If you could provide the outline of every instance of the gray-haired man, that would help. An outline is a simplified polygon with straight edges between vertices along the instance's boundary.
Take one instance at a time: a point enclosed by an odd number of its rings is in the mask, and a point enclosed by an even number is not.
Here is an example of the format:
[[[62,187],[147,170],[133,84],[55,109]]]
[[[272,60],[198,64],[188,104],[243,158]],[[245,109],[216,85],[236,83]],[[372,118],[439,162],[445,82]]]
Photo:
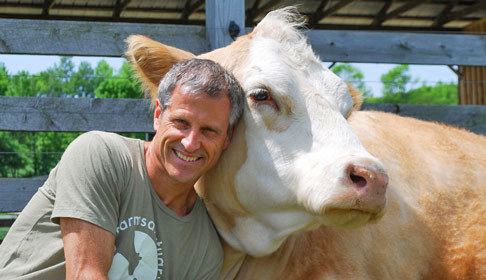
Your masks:
[[[243,92],[234,77],[214,62],[206,60],[194,59],[176,64],[161,81],[154,116],[155,137],[150,143],[110,133],[98,132],[85,133],[71,143],[58,164],[51,172],[47,181],[34,196],[10,230],[0,249],[0,278],[50,279],[216,279],[222,264],[223,254],[218,237],[201,200],[197,196],[194,189],[195,182],[218,161],[221,154],[230,142],[232,129],[242,112]]]

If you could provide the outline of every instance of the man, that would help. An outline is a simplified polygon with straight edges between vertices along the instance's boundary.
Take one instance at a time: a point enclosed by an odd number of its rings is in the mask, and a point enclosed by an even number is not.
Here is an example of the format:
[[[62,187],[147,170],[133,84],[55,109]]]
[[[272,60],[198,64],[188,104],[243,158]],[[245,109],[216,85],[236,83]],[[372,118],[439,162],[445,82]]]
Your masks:
[[[105,132],[92,132],[83,134],[70,144],[58,164],[51,172],[46,182],[37,192],[13,225],[0,248],[0,279],[145,279],[213,279],[217,277],[222,264],[223,255],[217,234],[209,218],[202,202],[195,193],[194,184],[207,171],[215,165],[223,150],[228,146],[233,128],[242,112],[243,92],[234,77],[217,64],[208,60],[192,59],[175,65],[161,81],[154,116],[155,137],[150,143]]]

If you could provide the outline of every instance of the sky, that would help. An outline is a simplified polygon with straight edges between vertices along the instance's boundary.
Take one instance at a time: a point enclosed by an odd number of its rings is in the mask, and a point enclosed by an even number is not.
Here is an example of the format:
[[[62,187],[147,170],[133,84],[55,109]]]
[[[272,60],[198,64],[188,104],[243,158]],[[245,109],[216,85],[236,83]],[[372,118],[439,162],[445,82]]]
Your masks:
[[[35,74],[50,67],[59,62],[59,56],[11,55],[0,55],[0,63],[4,64],[10,74],[14,74],[22,70],[26,70],[32,74]],[[425,82],[432,85],[440,81],[445,82],[457,82],[457,76],[448,66],[418,65],[410,65],[410,72],[412,76],[412,80],[419,80],[420,82],[418,86]],[[397,64],[384,64],[362,63],[351,63],[364,73],[364,80],[367,86],[376,96],[380,96],[382,85],[381,87],[380,76],[393,68]],[[102,59],[106,60],[115,70],[119,69],[124,60],[123,58],[105,57],[79,57],[73,57],[73,60],[77,67],[81,61],[86,61],[91,63],[94,68],[98,62]]]

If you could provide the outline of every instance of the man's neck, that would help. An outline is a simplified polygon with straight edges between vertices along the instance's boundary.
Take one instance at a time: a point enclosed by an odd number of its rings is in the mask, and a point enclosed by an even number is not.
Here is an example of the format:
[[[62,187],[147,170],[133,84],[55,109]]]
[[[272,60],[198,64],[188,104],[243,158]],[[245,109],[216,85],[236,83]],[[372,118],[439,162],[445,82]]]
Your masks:
[[[145,142],[144,145],[145,159],[145,163],[150,181],[157,195],[162,202],[179,216],[184,216],[190,213],[190,212],[194,206],[197,199],[197,195],[194,188],[194,184],[182,184],[173,180],[168,176],[164,176],[164,168],[158,164],[150,150],[150,142]]]

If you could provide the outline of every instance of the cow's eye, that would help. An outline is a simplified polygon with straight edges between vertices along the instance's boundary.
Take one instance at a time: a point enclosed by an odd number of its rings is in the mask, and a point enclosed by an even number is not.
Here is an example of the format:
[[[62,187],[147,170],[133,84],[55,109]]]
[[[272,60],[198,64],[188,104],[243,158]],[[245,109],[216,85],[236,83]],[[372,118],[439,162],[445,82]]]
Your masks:
[[[249,91],[249,97],[254,105],[257,106],[270,106],[277,111],[279,111],[279,107],[276,102],[272,96],[271,92],[267,89],[263,87],[264,88],[259,88]]]
[[[265,89],[259,88],[261,89],[257,89],[251,92],[250,92],[249,96],[255,101],[264,101],[269,100],[269,93],[267,89]]]

